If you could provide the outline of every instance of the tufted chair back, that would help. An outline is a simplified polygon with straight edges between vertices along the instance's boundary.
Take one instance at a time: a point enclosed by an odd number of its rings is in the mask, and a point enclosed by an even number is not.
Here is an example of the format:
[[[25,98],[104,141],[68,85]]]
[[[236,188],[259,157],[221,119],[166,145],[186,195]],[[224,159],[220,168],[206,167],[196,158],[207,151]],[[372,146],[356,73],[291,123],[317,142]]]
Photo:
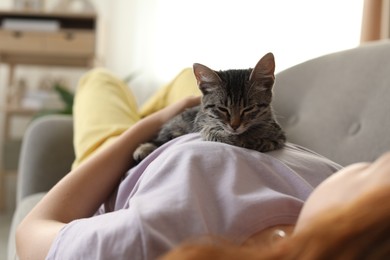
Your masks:
[[[390,150],[390,41],[383,41],[360,46],[353,49],[327,55],[300,64],[281,72],[277,75],[274,90],[274,109],[279,121],[286,131],[288,140],[311,149],[343,165],[361,161],[371,161],[383,153]]]

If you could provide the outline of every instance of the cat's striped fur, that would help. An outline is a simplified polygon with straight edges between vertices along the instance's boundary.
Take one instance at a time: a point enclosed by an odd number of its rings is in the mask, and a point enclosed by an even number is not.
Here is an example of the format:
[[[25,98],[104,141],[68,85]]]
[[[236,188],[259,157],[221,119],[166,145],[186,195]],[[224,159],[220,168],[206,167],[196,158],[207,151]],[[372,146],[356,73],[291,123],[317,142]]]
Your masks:
[[[187,110],[166,123],[161,130],[157,138],[148,143],[140,145],[134,153],[134,159],[138,161],[142,160],[156,148],[172,139],[188,133],[199,132],[204,140],[220,142],[264,152],[282,148],[286,140],[285,134],[275,119],[271,105],[275,65],[273,53],[269,53],[262,57],[253,69],[214,71],[201,64],[194,64],[193,69],[200,89],[203,94],[201,105]]]

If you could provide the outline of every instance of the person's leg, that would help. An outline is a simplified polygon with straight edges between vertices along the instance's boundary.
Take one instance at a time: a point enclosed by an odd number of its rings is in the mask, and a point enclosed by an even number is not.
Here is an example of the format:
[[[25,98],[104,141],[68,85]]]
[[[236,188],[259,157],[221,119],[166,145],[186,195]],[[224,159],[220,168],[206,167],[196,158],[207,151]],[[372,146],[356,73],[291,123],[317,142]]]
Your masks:
[[[74,125],[74,147],[76,157],[72,167],[76,167],[84,160],[97,150],[104,147],[123,132],[140,119],[137,106],[136,101],[128,86],[122,81],[117,78],[104,69],[94,69],[86,74],[80,81],[76,93],[73,111]]]
[[[140,116],[144,117],[184,98],[193,95],[202,95],[197,85],[196,79],[193,73],[193,68],[186,68],[179,73],[172,81],[165,86],[160,89],[141,107],[140,112]]]

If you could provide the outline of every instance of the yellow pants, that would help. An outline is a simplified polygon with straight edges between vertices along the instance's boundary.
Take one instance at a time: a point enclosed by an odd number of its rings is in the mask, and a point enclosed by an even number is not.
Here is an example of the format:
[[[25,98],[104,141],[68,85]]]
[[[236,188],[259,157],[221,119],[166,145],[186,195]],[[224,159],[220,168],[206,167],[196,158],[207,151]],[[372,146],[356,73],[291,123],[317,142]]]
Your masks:
[[[81,79],[77,88],[76,93],[73,111],[74,123],[74,146],[76,158],[73,164],[73,168],[78,165],[96,151],[103,148],[123,132],[143,117],[152,113],[189,95],[201,95],[197,86],[196,81],[191,68],[186,68],[168,84],[160,89],[139,109],[134,96],[127,85],[108,71],[104,69],[94,69],[89,72]]]

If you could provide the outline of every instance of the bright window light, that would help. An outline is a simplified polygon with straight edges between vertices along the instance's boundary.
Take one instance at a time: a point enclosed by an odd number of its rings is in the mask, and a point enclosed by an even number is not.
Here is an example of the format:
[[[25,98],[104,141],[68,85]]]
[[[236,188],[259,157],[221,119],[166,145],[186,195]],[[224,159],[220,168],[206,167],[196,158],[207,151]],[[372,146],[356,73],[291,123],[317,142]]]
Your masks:
[[[295,0],[275,0],[271,1],[263,0],[199,0],[195,1],[168,0],[155,2],[154,10],[155,18],[153,26],[154,30],[144,50],[145,65],[156,75],[163,80],[169,80],[184,67],[190,66],[195,62],[201,63],[214,69],[244,68],[253,67],[263,54],[267,52],[274,52],[277,66],[275,70],[280,71],[303,61],[329,53],[355,47],[359,44],[362,12],[363,8],[363,0]]]

